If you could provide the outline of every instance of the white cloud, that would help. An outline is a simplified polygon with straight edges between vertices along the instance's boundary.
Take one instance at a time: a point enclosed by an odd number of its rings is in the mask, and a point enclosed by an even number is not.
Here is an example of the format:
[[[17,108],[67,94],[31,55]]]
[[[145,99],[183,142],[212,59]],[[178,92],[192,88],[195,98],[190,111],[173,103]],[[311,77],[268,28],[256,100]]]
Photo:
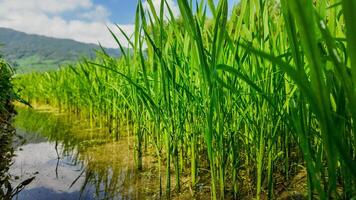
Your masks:
[[[109,20],[110,12],[103,6],[94,4],[91,0],[0,0],[0,27],[5,27],[10,28],[28,33],[60,38],[68,38],[83,42],[99,44],[98,42],[107,47],[118,47],[111,35],[107,29],[107,26],[116,31],[119,39],[125,46],[128,42],[124,38]],[[125,25],[119,25],[122,29],[126,31],[128,35],[132,34],[134,30],[134,25],[130,24]],[[66,13],[74,13],[79,19],[66,19],[62,16]]]
[[[25,0],[27,1],[21,0],[0,0],[0,4],[1,4],[0,10],[4,11],[27,11],[34,12],[32,11],[50,13],[54,14],[63,12],[77,9],[78,8],[89,8],[93,7],[93,3],[89,0]]]
[[[88,12],[79,13],[78,16],[83,19],[90,20],[105,22],[111,14],[106,8],[100,5],[98,6],[94,6],[96,7],[92,10],[86,11]]]

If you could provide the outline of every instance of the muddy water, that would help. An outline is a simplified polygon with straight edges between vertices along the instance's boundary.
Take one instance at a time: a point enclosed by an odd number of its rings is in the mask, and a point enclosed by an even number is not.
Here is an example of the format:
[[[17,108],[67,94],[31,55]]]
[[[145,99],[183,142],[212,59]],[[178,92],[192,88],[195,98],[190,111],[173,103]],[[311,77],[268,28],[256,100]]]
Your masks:
[[[34,199],[38,200],[75,199],[138,199],[155,198],[158,190],[158,181],[155,175],[156,171],[147,171],[143,173],[137,173],[134,166],[134,154],[132,141],[132,137],[126,136],[122,137],[119,141],[114,141],[107,130],[98,128],[92,129],[88,129],[88,123],[73,116],[55,114],[55,112],[45,109],[36,110],[32,109],[17,108],[18,114],[14,123],[18,134],[23,138],[17,142],[14,162],[10,169],[11,174],[14,175],[13,186],[31,177],[35,177],[34,181],[16,196],[15,199]]]

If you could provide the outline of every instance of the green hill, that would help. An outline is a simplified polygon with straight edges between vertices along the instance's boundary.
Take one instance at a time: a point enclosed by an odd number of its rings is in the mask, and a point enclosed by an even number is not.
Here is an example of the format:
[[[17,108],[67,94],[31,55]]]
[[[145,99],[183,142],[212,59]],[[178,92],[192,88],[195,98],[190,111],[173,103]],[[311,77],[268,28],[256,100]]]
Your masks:
[[[60,39],[28,34],[10,29],[4,28],[0,28],[0,44],[3,45],[0,49],[1,52],[8,61],[13,65],[17,72],[24,73],[34,71],[44,71],[57,69],[59,65],[74,62],[83,57],[94,57],[96,50],[100,49],[99,45],[83,43],[68,39]],[[113,56],[120,56],[120,53],[118,49],[105,48],[107,53]]]

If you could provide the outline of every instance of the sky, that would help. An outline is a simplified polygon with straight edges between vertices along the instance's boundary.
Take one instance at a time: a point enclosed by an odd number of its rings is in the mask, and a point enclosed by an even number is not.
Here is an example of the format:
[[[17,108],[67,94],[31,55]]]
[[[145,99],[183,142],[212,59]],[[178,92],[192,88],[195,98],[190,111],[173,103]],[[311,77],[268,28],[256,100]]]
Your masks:
[[[51,37],[71,39],[82,42],[98,44],[99,43],[106,47],[116,48],[118,47],[107,28],[108,27],[113,30],[121,42],[125,45],[127,42],[123,35],[121,35],[115,25],[116,24],[122,28],[130,36],[134,30],[134,20],[136,7],[138,0],[0,0],[0,27],[5,27],[31,34],[37,34]],[[179,15],[179,9],[176,0],[166,0],[177,17]],[[157,10],[158,10],[161,0],[152,0]],[[228,0],[230,9],[239,0]],[[144,7],[148,9],[148,4],[143,0]]]

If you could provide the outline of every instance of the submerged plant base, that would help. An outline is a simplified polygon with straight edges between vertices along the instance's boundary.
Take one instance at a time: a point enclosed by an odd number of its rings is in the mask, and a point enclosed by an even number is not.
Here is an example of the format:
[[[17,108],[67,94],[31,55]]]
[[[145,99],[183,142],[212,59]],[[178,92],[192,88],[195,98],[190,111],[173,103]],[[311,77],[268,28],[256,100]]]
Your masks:
[[[147,146],[144,153],[142,170],[137,170],[134,158],[135,141],[134,137],[127,135],[122,135],[118,141],[114,141],[107,129],[89,128],[88,123],[68,114],[59,114],[57,110],[46,106],[41,106],[34,109],[29,109],[17,106],[18,114],[15,123],[18,133],[27,140],[24,145],[20,144],[16,151],[17,155],[14,166],[10,169],[16,178],[13,183],[17,183],[35,174],[36,180],[18,196],[20,200],[30,197],[38,199],[57,198],[75,199],[79,197],[82,191],[82,198],[89,199],[103,198],[114,199],[158,199],[165,198],[164,188],[161,188],[162,194],[160,194],[157,160],[151,147]],[[170,199],[205,199],[210,198],[209,187],[199,186],[195,192],[191,187],[188,174],[183,174],[181,189],[180,193],[172,192]],[[162,179],[162,187],[166,184],[164,175]],[[162,171],[165,165],[161,164]],[[173,177],[172,183],[176,182]],[[172,170],[172,178],[174,173]]]
[[[20,199],[24,199],[29,196],[41,193],[45,196],[31,196],[44,199],[51,197],[64,197],[68,199],[82,198],[89,199],[157,199],[168,198],[165,193],[166,178],[165,173],[162,173],[160,189],[159,168],[164,172],[166,160],[162,160],[161,166],[158,165],[157,158],[151,143],[144,146],[142,171],[137,169],[135,159],[135,137],[131,136],[123,129],[119,140],[115,141],[106,128],[89,128],[88,122],[70,114],[60,113],[51,107],[45,106],[40,106],[35,109],[17,107],[18,113],[15,123],[18,130],[18,134],[27,139],[27,143],[19,147],[16,153],[15,165],[11,170],[18,179],[15,183],[34,175],[37,176],[35,182],[19,195]],[[191,186],[190,172],[182,170],[180,174],[180,189],[178,193],[175,177],[175,171],[171,169],[171,185],[172,191],[169,198],[174,199],[211,199],[208,163],[201,162],[198,171],[198,178],[195,188]],[[276,187],[275,196],[279,199],[304,199],[306,192],[306,176],[305,171],[301,171],[287,184],[281,175],[276,174]],[[240,199],[250,199],[254,197],[255,188],[254,183],[245,170],[240,170],[239,179],[240,183],[239,194]],[[225,199],[234,199],[233,188],[227,186],[225,194]],[[260,199],[266,199],[267,195],[263,191]]]

